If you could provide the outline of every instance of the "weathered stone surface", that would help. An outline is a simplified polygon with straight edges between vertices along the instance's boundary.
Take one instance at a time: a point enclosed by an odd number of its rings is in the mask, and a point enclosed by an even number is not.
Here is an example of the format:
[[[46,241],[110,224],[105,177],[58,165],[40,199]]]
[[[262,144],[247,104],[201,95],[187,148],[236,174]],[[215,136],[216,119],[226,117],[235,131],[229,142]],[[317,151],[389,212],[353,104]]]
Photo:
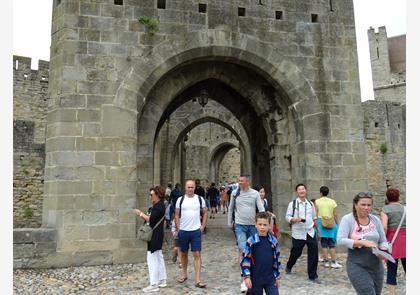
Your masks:
[[[404,138],[405,118],[397,106],[385,105],[386,116],[382,107],[360,106],[356,43],[352,1],[342,0],[332,13],[320,4],[297,1],[274,1],[261,5],[247,1],[235,5],[228,1],[216,1],[200,14],[196,1],[167,1],[166,9],[158,9],[154,1],[124,1],[123,5],[94,2],[65,2],[54,6],[53,15],[50,73],[43,75],[48,65],[44,63],[38,72],[31,71],[27,58],[14,58],[22,64],[14,70],[16,100],[16,123],[18,134],[15,146],[15,211],[21,226],[32,225],[43,216],[43,224],[57,230],[57,248],[60,254],[51,254],[53,242],[45,241],[45,253],[39,245],[41,259],[19,259],[19,265],[55,264],[49,257],[57,256],[57,265],[124,263],[130,256],[144,251],[144,244],[135,251],[131,239],[135,236],[136,222],[131,210],[133,206],[146,210],[149,205],[147,194],[150,186],[170,181],[183,183],[186,178],[200,178],[204,183],[235,181],[240,172],[252,173],[253,183],[266,186],[275,215],[282,216],[297,182],[307,182],[311,197],[317,197],[319,185],[329,184],[340,205],[340,213],[351,208],[351,197],[360,190],[367,190],[368,184],[383,195],[383,180],[395,180],[406,167],[402,164],[386,169],[381,163],[402,162]],[[155,29],[146,26],[137,20],[143,15],[160,20]],[[47,85],[50,94],[28,97],[27,89],[44,92]],[[389,153],[379,154],[378,143],[389,145]],[[310,22],[313,11],[319,14],[318,23]],[[284,11],[282,20],[275,19],[275,11]],[[371,170],[366,170],[366,150]],[[244,15],[238,15],[238,6],[244,8]],[[376,109],[381,117],[371,120]],[[48,97],[39,107],[36,100]],[[45,187],[43,213],[40,209]],[[366,110],[364,127],[362,110]],[[16,240],[26,241],[23,235]],[[368,146],[364,143],[365,130]]]

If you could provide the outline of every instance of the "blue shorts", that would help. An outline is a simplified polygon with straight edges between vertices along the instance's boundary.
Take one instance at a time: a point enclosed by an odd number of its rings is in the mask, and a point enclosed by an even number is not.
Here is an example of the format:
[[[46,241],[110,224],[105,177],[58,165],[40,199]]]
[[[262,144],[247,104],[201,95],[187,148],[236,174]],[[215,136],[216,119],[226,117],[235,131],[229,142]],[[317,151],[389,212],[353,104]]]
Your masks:
[[[257,233],[257,231],[255,225],[245,225],[235,224],[235,233],[238,247],[241,252],[245,249],[246,242],[249,237]]]
[[[335,248],[335,242],[333,238],[325,238],[321,237],[321,247],[324,248]]]
[[[188,252],[190,244],[191,244],[191,250],[192,252],[201,251],[201,236],[202,234],[200,229],[198,229],[194,231],[188,231],[180,230],[178,234],[178,243],[180,248],[183,253]]]

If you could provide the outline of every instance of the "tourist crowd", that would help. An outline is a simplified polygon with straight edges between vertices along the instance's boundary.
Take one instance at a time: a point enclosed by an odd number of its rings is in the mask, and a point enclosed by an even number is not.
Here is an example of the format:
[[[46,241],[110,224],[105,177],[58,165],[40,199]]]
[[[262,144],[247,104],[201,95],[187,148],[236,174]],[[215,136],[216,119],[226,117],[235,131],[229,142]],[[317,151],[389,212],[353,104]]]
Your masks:
[[[147,257],[150,285],[142,289],[146,293],[157,292],[168,285],[162,250],[165,222],[167,228],[171,228],[173,240],[172,260],[175,264],[180,256],[180,275],[176,281],[182,285],[188,278],[188,250],[193,254],[195,277],[195,287],[206,288],[201,276],[201,244],[208,220],[216,218],[216,214],[227,214],[227,225],[233,230],[238,250],[238,272],[240,268],[240,293],[279,295],[282,269],[286,275],[291,274],[294,266],[301,255],[305,246],[307,247],[307,272],[309,283],[324,284],[318,276],[319,252],[318,245],[320,245],[322,258],[321,265],[334,269],[344,267],[336,260],[336,246],[347,247],[346,269],[349,280],[357,294],[381,294],[385,275],[384,265],[386,261],[386,282],[391,295],[396,293],[398,261],[401,261],[405,272],[406,260],[406,237],[405,206],[401,204],[399,189],[390,187],[386,192],[386,203],[378,216],[372,214],[373,196],[370,192],[361,192],[354,196],[351,211],[340,219],[337,210],[338,204],[329,194],[329,189],[326,185],[319,188],[320,198],[309,200],[307,196],[307,186],[301,183],[295,186],[295,197],[288,203],[285,218],[290,228],[292,244],[291,251],[285,266],[281,265],[279,251],[277,217],[270,209],[266,187],[258,185],[251,189],[251,180],[249,175],[241,175],[236,183],[228,183],[217,186],[213,182],[206,188],[202,187],[199,179],[185,181],[184,193],[179,182],[173,188],[170,182],[166,189],[158,186],[150,189],[150,198],[152,205],[147,214],[136,208],[133,212],[152,227],[151,239],[147,243]]]

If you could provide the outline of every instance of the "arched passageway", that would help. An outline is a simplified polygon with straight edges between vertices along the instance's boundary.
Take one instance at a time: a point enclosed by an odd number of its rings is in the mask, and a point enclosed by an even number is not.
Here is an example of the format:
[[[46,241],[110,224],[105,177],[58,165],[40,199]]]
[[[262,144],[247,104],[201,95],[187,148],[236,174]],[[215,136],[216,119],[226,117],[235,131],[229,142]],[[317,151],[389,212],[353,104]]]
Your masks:
[[[239,123],[241,132],[245,134],[248,140],[248,144],[243,146],[244,150],[249,149],[249,170],[243,172],[251,174],[253,184],[263,184],[273,196],[273,208],[280,206],[281,195],[289,197],[289,193],[292,186],[292,173],[289,159],[293,148],[290,144],[295,141],[296,130],[293,112],[289,107],[290,99],[282,89],[278,90],[258,72],[231,62],[211,60],[196,60],[179,66],[165,74],[152,89],[140,114],[139,125],[139,139],[141,134],[153,135],[153,144],[148,149],[154,150],[155,145],[159,137],[159,132],[165,124],[180,107],[199,95],[202,89],[206,89],[211,99],[218,103],[228,110],[223,121],[208,116],[204,116],[190,124],[190,128],[180,127],[181,131],[172,148],[175,151],[187,132],[195,126],[204,122],[216,122],[229,129],[233,129],[231,125],[225,124],[235,118]],[[153,166],[151,158],[150,164],[154,170],[154,174],[149,172],[148,177],[153,178],[160,166]],[[144,163],[146,156],[139,154],[138,161]],[[139,171],[139,183],[146,179],[141,179],[146,175]],[[139,143],[139,148],[146,148],[145,143],[142,139]],[[239,131],[231,130],[233,134]]]

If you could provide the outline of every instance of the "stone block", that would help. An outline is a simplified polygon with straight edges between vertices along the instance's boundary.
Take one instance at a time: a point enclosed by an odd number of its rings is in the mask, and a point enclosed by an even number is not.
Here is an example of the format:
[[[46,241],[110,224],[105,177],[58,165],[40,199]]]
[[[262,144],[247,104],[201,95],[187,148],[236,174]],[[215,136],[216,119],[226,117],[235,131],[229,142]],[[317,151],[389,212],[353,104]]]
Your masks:
[[[115,95],[117,89],[119,85],[116,81],[108,81],[104,82],[96,81],[77,81],[77,84],[78,90],[80,94],[95,95]]]
[[[114,96],[102,96],[92,95],[88,95],[87,97],[86,95],[87,107],[88,108],[99,108],[104,104],[109,104],[113,102]]]
[[[14,228],[13,231],[13,244],[25,244],[32,243],[34,242],[32,234],[33,229],[19,228]]]
[[[49,112],[47,115],[47,120],[52,123],[55,122],[75,122],[76,120],[76,109],[60,109]]]
[[[136,169],[135,165],[134,167],[110,167],[109,172],[109,174],[107,174],[107,179],[116,180],[128,180],[135,181],[137,177]]]
[[[43,243],[55,243],[56,241],[56,231],[55,229],[45,228],[37,228],[39,229],[34,229],[33,232],[34,241],[36,244]]]
[[[136,238],[129,238],[125,239],[124,238],[120,239],[120,246],[122,249],[127,248],[137,248],[144,247],[144,242],[143,242]]]
[[[89,195],[79,196],[75,196],[74,199],[74,208],[77,209],[83,210],[84,209],[88,210],[92,209],[95,210],[99,210],[104,209],[104,206],[103,197],[99,195],[95,194],[91,194]]]
[[[35,244],[34,253],[35,256],[45,256],[55,252],[56,250],[56,246],[57,246],[56,242],[40,242],[42,243],[37,243]]]
[[[74,265],[81,266],[97,265],[101,265],[112,264],[113,256],[111,251],[78,251],[74,253],[73,252],[72,260]]]
[[[132,239],[136,238],[136,226],[133,222],[132,224],[120,224],[119,227],[119,238],[128,239]]]
[[[101,115],[101,111],[97,110],[78,110],[77,113],[77,120],[81,122],[95,122],[100,121]]]
[[[119,165],[119,156],[117,152],[96,152],[95,155],[95,164],[98,165],[109,165],[114,166]]]
[[[66,225],[65,223],[63,231],[63,236],[62,238],[66,240],[87,240],[89,237],[88,226],[84,225]]]
[[[76,149],[79,151],[96,151],[97,149],[97,138],[95,137],[77,137],[75,140]]]
[[[87,54],[87,42],[83,41],[63,41],[62,47],[65,52],[65,54]]]
[[[94,152],[71,152],[61,151],[59,152],[55,152],[51,154],[52,158],[52,163],[59,166],[86,166],[93,165],[94,163]]]
[[[74,81],[86,80],[86,70],[82,68],[70,67],[64,67],[62,71],[63,79]]]
[[[26,258],[33,257],[34,255],[34,253],[35,245],[31,243],[32,244],[14,244],[13,247],[13,258],[16,259]]]
[[[109,239],[110,235],[110,225],[95,225],[87,227],[89,228],[89,239],[92,240],[104,240]]]
[[[76,172],[79,178],[81,179],[88,180],[92,180],[103,179],[105,174],[103,168],[90,166],[82,166],[84,167],[80,167],[76,168]]]
[[[101,42],[103,42],[116,43],[118,39],[118,32],[112,31],[101,31],[101,36],[100,34]]]
[[[75,138],[73,137],[53,137],[55,138],[50,138],[46,140],[46,152],[55,151],[75,151]]]
[[[85,137],[96,137],[101,135],[101,124],[99,123],[92,123],[88,122],[83,124],[83,129],[80,134],[81,135],[82,135]]]
[[[342,155],[340,154],[321,154],[320,156],[320,160],[321,166],[342,166],[343,164]]]
[[[61,268],[68,267],[73,264],[72,263],[72,253],[70,252],[55,252],[47,256],[47,264],[49,267],[56,268]]]
[[[145,247],[141,247],[143,248],[132,249],[134,248],[126,249],[119,249],[115,251],[114,250],[113,259],[113,263],[144,263],[146,260],[147,252]]]
[[[366,159],[365,154],[352,154],[350,155],[342,155],[343,161],[343,165],[346,166],[363,165],[366,163]]]
[[[83,212],[80,210],[65,210],[63,213],[63,221],[65,225],[72,225],[83,224],[84,222],[83,216]]]
[[[64,107],[75,108],[85,107],[86,103],[86,96],[84,95],[63,95],[61,96],[60,97],[60,106]]]
[[[102,16],[118,18],[120,18],[124,16],[124,6],[122,6],[111,4],[102,4],[101,15]]]
[[[352,143],[350,142],[328,142],[327,145],[327,152],[330,153],[350,153],[352,152],[352,148],[351,147]]]
[[[79,40],[84,41],[99,41],[100,39],[100,32],[99,30],[83,29],[79,29]]]
[[[104,136],[113,136],[122,137],[127,136],[132,138],[136,137],[137,123],[137,117],[135,112],[130,111],[112,106],[107,106],[103,105],[102,126],[102,132]]]
[[[61,181],[59,182],[50,182],[45,184],[45,187],[48,187],[48,192],[63,195],[91,194],[92,190],[92,186],[93,186],[91,181]]]
[[[56,198],[56,208],[54,209],[61,210],[65,210],[74,209],[74,196],[72,195],[62,195],[57,197]]]
[[[98,16],[100,13],[100,3],[87,3],[81,2],[80,5],[80,15],[87,15]]]
[[[82,126],[80,123],[66,122],[60,122],[56,123],[48,124],[47,127],[46,137],[49,138],[49,137],[64,136],[82,136]]]

